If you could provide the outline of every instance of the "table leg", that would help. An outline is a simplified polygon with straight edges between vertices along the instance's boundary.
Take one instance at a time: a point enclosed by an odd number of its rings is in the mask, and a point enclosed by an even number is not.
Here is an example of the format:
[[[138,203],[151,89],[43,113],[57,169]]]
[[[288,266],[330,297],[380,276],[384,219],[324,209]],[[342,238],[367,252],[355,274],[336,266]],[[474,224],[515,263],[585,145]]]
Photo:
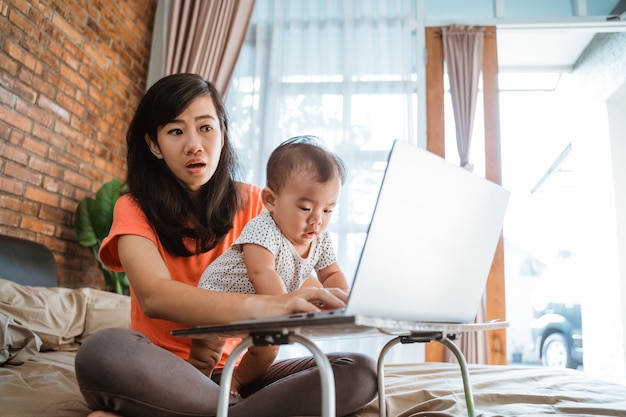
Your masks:
[[[290,333],[288,338],[290,343],[297,342],[305,346],[311,351],[319,369],[321,382],[322,398],[322,417],[336,417],[336,403],[335,384],[333,371],[327,356],[322,352],[320,348],[307,338],[299,335]],[[225,364],[222,373],[217,414],[216,417],[227,417],[230,395],[230,389],[231,381],[234,371],[236,360],[246,349],[254,344],[252,336],[248,336],[238,345],[234,349]]]
[[[474,417],[475,413],[474,408],[474,403],[472,390],[470,381],[469,377],[469,373],[467,363],[462,352],[454,342],[449,339],[444,337],[440,340],[436,340],[441,343],[453,352],[459,363],[461,370],[466,402],[467,405],[468,417]]]
[[[468,417],[475,417],[475,412],[473,396],[469,375],[468,366],[463,354],[458,347],[452,340],[439,334],[415,334],[408,336],[399,336],[388,341],[382,349],[379,355],[377,367],[378,391],[379,417],[387,417],[385,397],[384,374],[384,359],[390,349],[398,343],[406,344],[411,343],[436,341],[442,344],[452,351],[459,363],[461,371],[467,408]]]
[[[385,387],[384,386],[384,359],[388,352],[392,347],[400,342],[400,337],[395,337],[386,343],[382,349],[379,355],[377,367],[378,389],[379,417],[386,417]]]

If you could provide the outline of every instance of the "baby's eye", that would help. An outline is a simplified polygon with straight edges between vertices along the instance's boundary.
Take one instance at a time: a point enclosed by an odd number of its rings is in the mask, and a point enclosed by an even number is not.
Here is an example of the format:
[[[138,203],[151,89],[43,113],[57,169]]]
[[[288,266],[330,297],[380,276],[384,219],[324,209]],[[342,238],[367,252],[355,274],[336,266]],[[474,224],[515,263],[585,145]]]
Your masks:
[[[308,211],[307,212],[311,210],[310,208],[306,207],[300,207],[300,210],[304,211]]]
[[[331,209],[325,209],[324,212],[328,214],[332,213],[334,211]]]
[[[174,128],[167,131],[168,134],[171,135],[181,135],[182,133],[182,129],[178,128]]]

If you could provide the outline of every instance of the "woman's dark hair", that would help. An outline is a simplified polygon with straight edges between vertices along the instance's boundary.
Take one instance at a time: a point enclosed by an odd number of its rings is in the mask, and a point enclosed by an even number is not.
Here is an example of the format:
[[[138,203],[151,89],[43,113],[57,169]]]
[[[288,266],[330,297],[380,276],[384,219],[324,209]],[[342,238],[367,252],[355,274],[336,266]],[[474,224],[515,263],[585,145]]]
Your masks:
[[[343,185],[347,175],[346,166],[340,157],[325,149],[322,141],[315,136],[305,135],[291,138],[280,144],[271,154],[268,160],[266,171],[267,186],[277,194],[290,175],[299,170],[303,169],[315,175],[315,181],[322,184],[332,179],[338,178]]]
[[[129,192],[134,196],[158,235],[160,240],[167,251],[178,256],[187,256],[208,251],[217,245],[232,227],[234,216],[242,204],[236,180],[238,165],[229,134],[229,119],[223,102],[215,86],[198,75],[185,73],[166,76],[155,83],[142,98],[127,133],[127,184]],[[180,115],[197,97],[211,97],[216,109],[224,139],[219,162],[214,175],[201,189],[198,200],[192,199],[163,160],[155,157],[146,143],[146,134],[152,142],[157,143],[157,129]]]

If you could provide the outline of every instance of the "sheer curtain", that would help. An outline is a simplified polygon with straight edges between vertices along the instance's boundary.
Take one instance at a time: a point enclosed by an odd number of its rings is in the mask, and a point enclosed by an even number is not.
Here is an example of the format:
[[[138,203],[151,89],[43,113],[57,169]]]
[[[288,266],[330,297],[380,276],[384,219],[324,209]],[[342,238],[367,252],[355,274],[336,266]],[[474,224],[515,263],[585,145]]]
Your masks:
[[[296,135],[313,134],[323,139],[328,147],[344,159],[350,171],[332,227],[337,234],[341,262],[349,276],[359,254],[392,141],[396,138],[416,142],[416,83],[413,75],[413,61],[410,1],[344,0],[291,1],[287,0],[257,0],[247,36],[230,85],[227,101],[239,153],[247,168],[247,180],[260,185],[265,183],[265,163],[270,152],[282,141]]]
[[[473,165],[469,161],[470,149],[479,85],[479,76],[481,72],[484,40],[484,28],[471,26],[452,25],[448,27],[442,27],[443,48],[445,60],[447,64],[448,74],[455,124],[456,142],[461,166],[473,172]],[[487,350],[487,340],[485,332],[468,332],[462,334],[457,342],[468,363],[488,364]],[[485,305],[483,299],[477,313],[476,322],[485,322]],[[450,351],[446,350],[446,361],[453,361],[454,359]]]
[[[347,277],[352,277],[364,240],[391,145],[395,138],[417,143],[417,94],[414,11],[411,0],[380,1],[376,0],[256,0],[248,32],[228,90],[226,101],[239,154],[246,168],[246,181],[265,186],[265,164],[270,152],[282,141],[296,135],[311,134],[321,137],[330,149],[341,156],[349,168],[348,180],[342,190],[339,204],[330,227],[338,254],[339,262]]]

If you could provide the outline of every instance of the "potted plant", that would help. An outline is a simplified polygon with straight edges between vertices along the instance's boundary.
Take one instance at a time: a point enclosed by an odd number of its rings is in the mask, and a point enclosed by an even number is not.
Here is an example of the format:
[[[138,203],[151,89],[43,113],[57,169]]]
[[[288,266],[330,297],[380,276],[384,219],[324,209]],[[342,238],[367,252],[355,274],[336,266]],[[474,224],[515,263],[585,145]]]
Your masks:
[[[89,248],[94,256],[97,260],[98,264],[104,275],[107,290],[121,294],[128,294],[129,290],[129,286],[128,279],[125,273],[112,271],[102,264],[98,255],[99,250],[103,240],[109,233],[113,219],[113,211],[115,204],[123,191],[125,190],[125,186],[120,179],[114,179],[103,184],[96,194],[95,198],[87,197],[83,198],[79,203],[75,213],[74,232],[79,244]]]

